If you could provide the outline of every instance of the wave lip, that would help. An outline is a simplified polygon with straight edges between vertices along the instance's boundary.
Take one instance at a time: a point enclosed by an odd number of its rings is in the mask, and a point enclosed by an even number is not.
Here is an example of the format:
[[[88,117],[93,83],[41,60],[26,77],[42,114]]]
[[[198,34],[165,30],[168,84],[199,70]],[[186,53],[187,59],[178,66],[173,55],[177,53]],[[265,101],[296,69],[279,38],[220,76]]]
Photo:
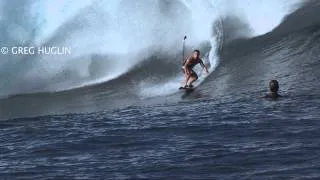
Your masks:
[[[198,1],[194,0],[188,1],[181,0],[171,1],[126,1],[110,0],[92,2],[87,0],[81,2],[69,1],[61,1],[53,8],[50,1],[25,1],[21,3],[5,0],[0,5],[3,10],[1,14],[2,30],[3,35],[0,40],[4,45],[11,46],[63,46],[72,48],[72,56],[37,56],[33,57],[19,56],[4,57],[0,65],[0,80],[1,96],[26,93],[63,91],[108,82],[128,74],[141,64],[145,63],[147,58],[157,54],[154,49],[158,49],[169,54],[169,59],[173,61],[179,59],[181,37],[188,35],[189,48],[194,49],[203,43],[210,42],[210,48],[204,51],[207,62],[211,65],[210,73],[214,71],[220,61],[218,52],[224,42],[234,38],[233,36],[244,36],[253,37],[270,31],[282,20],[286,13],[291,11],[285,9],[285,1],[271,0],[260,4],[250,0],[242,1]],[[140,95],[147,94],[152,96],[153,88],[150,86],[173,88],[173,83],[181,83],[176,70],[168,77],[168,83],[158,85],[152,82],[149,87],[148,81],[142,80],[134,82],[140,86]],[[226,17],[237,17],[237,21],[241,21],[241,24],[246,24],[250,31],[230,35],[226,28],[220,27],[222,20]],[[267,10],[272,16],[261,26],[262,15],[259,11]],[[160,90],[163,95],[173,93],[170,91]],[[157,74],[168,74],[164,71]],[[13,8],[18,7],[19,13]],[[159,61],[167,62],[165,58]],[[123,79],[123,84],[129,82]],[[299,1],[292,1],[290,5]],[[222,26],[226,27],[226,20]],[[156,91],[154,95],[160,95]]]

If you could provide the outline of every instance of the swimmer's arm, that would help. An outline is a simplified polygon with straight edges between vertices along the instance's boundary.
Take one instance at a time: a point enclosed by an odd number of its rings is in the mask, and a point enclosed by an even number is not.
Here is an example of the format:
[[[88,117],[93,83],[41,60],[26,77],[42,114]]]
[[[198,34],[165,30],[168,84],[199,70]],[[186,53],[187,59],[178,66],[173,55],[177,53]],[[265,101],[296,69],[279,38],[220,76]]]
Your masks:
[[[268,98],[268,95],[267,94],[262,96],[257,96],[257,98],[262,99]]]
[[[267,94],[265,95],[256,97],[262,99],[266,99],[273,98],[271,95]],[[278,94],[276,98],[279,98],[284,97],[284,96]]]

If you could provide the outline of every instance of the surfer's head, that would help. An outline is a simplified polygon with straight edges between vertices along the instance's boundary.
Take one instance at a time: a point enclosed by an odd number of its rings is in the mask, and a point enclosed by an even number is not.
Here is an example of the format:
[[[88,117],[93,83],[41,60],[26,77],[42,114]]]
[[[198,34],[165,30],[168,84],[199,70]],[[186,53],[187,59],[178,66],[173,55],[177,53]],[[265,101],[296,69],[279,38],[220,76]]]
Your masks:
[[[279,84],[277,80],[271,80],[269,83],[269,88],[272,93],[277,93],[279,89]]]
[[[193,53],[193,57],[197,59],[200,58],[200,51],[198,50],[194,50]]]

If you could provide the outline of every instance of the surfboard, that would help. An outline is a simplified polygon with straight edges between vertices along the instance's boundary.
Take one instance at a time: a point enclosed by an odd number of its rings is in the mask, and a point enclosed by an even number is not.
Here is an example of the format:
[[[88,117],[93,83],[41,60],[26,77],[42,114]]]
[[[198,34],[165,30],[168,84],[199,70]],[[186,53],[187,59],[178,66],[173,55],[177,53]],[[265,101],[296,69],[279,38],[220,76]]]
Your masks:
[[[182,90],[189,91],[189,92],[194,90],[196,88],[194,87],[190,88],[180,87],[179,90]]]

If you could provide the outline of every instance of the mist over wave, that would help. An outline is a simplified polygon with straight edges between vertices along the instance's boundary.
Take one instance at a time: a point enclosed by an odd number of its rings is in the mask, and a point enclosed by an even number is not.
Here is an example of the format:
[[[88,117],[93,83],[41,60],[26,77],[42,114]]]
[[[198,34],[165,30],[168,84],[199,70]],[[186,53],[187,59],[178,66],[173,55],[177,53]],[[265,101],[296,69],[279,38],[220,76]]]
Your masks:
[[[180,67],[181,57],[181,42],[184,35],[188,35],[187,46],[188,51],[197,48],[202,48],[206,63],[210,65],[210,73],[219,65],[219,56],[217,52],[223,42],[243,37],[250,38],[268,33],[280,24],[284,17],[298,7],[299,1],[272,0],[260,2],[249,0],[226,1],[222,0],[177,0],[173,1],[161,0],[114,0],[96,1],[92,0],[74,1],[65,1],[61,0],[53,2],[48,0],[26,1],[20,2],[3,0],[0,5],[2,10],[0,15],[1,25],[1,39],[2,46],[67,46],[72,48],[72,55],[62,56],[1,56],[0,69],[0,96],[25,93],[67,90],[109,81],[120,77],[128,73],[132,75],[140,72],[135,72],[135,67],[146,71],[136,84],[138,88],[138,94],[142,96],[153,96],[173,93],[181,81]],[[163,70],[153,73],[154,61],[160,61]],[[123,83],[127,83],[126,79],[120,78]],[[164,80],[159,83],[159,77]],[[175,68],[168,69],[169,65]]]
[[[1,46],[71,46],[73,54],[56,56],[24,55],[0,55],[0,95],[6,97],[0,97],[0,150],[1,158],[0,179],[62,179],[140,179],[209,179],[290,179],[307,178],[320,179],[319,167],[320,97],[319,81],[320,73],[320,0],[305,1],[241,0],[216,0],[212,1],[192,0],[179,1],[159,0],[94,1],[56,0],[53,5],[49,0],[0,1]],[[195,83],[202,84],[192,91],[177,90],[184,77],[181,71],[182,49],[182,38],[187,34],[186,51],[188,55],[196,48],[201,50],[203,59],[210,68],[210,76],[203,75],[198,65],[196,70],[201,79]],[[279,98],[261,98],[270,91],[268,84],[272,79],[279,81]]]

